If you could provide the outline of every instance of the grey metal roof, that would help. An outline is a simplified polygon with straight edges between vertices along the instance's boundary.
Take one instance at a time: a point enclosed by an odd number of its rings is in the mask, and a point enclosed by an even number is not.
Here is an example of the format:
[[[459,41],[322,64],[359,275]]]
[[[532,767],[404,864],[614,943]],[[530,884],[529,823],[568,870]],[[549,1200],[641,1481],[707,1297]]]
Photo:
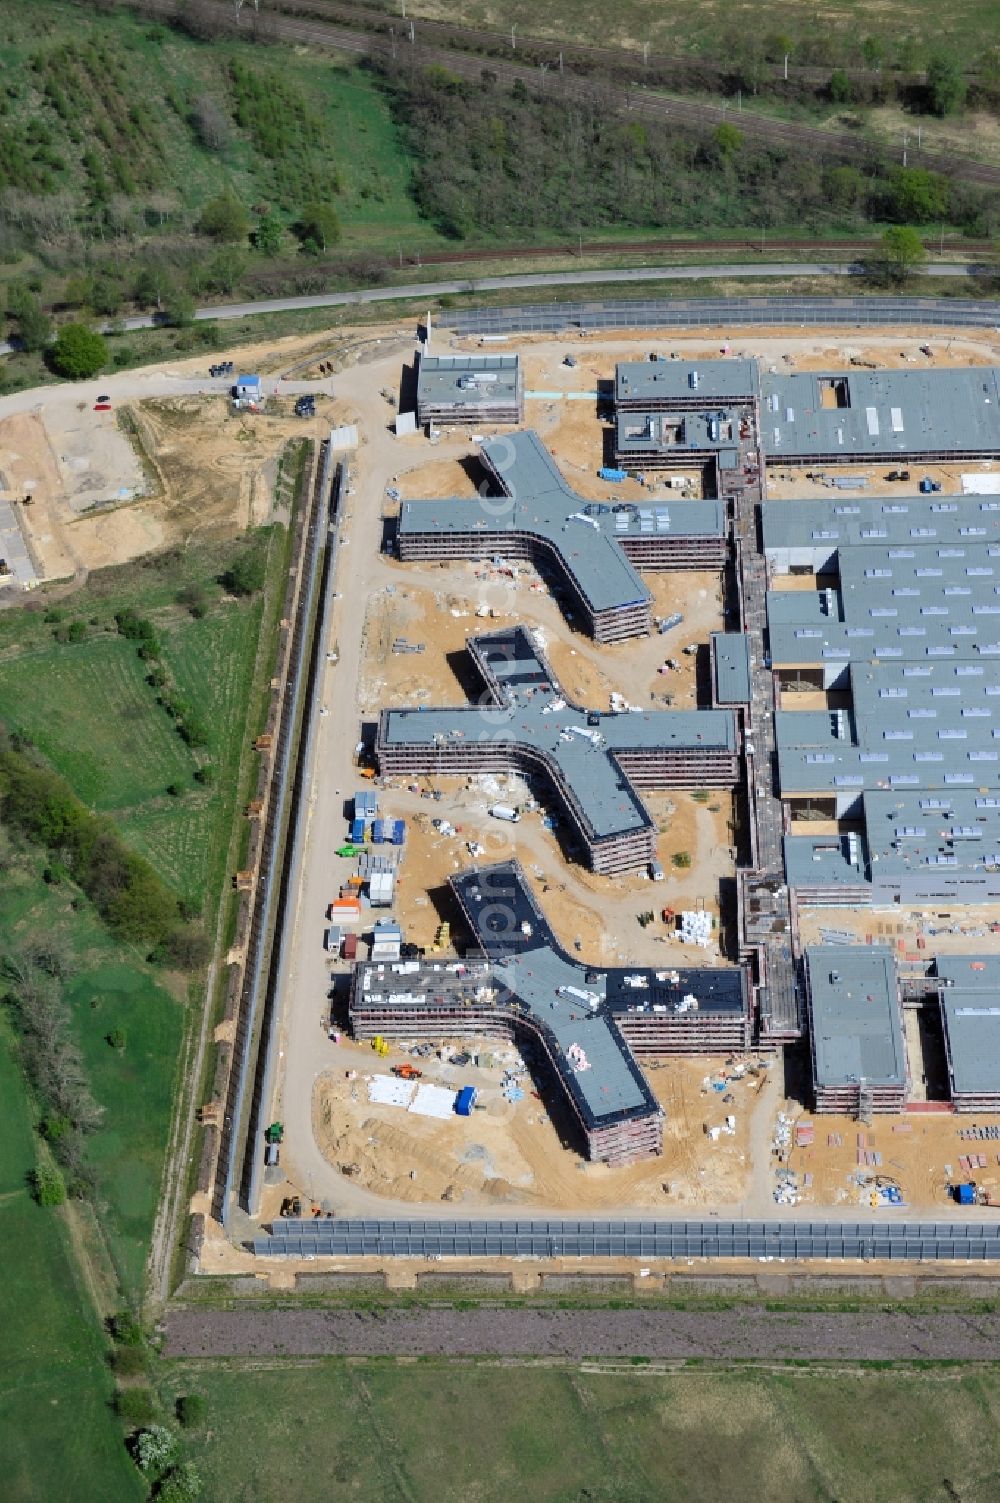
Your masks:
[[[906,1080],[906,1060],[894,960],[890,949],[873,946],[810,946],[806,951],[811,1003],[816,1084],[834,1087],[862,1081],[870,1085],[903,1085]]]
[[[618,545],[623,539],[664,536],[724,537],[725,519],[719,501],[674,501],[652,504],[587,502],[570,488],[536,432],[525,430],[489,440],[481,449],[499,480],[501,495],[471,499],[411,500],[400,505],[399,534],[497,533],[526,534],[542,539],[555,549],[593,610],[598,611],[648,601],[650,593]]]
[[[839,583],[824,590],[773,589],[766,596],[771,659],[777,665],[877,659],[925,660],[1000,656],[1000,541],[963,539],[903,549],[882,543],[842,549],[839,554]]]
[[[823,454],[841,460],[897,453],[906,458],[943,452],[972,454],[1000,452],[1000,370],[993,366],[972,368],[869,371],[853,368],[846,372],[768,372],[761,376],[761,437],[765,456],[770,460]],[[832,394],[832,382],[847,393],[848,406],[824,405],[824,392]]]
[[[739,420],[735,412],[650,412],[625,410],[616,414],[616,451],[618,455],[639,462],[650,456],[661,456],[667,453],[680,464],[685,463],[686,451],[712,452],[723,469],[735,467],[738,454]]]
[[[711,634],[717,700],[722,704],[731,705],[749,704],[751,696],[749,637],[745,634],[735,633],[715,633]]]
[[[1000,498],[942,495],[847,496],[839,493],[829,497],[767,501],[761,507],[762,536],[765,555],[777,549],[801,547],[823,551],[828,543],[831,551],[881,542],[894,546],[923,546],[935,542],[954,543],[969,535],[963,529],[986,529],[982,535],[995,540],[1000,533]]]
[[[1000,1092],[1000,956],[985,954],[937,955],[936,972],[942,983],[941,992],[942,1006],[953,1089],[960,1093],[979,1093]]]
[[[868,873],[863,854],[864,848],[860,840],[853,845],[846,834],[826,835],[798,833],[783,837],[783,848],[786,879],[790,888],[831,887],[863,888],[868,880]],[[803,830],[804,826],[796,825],[796,831]]]
[[[735,718],[730,710],[652,711],[617,714],[587,711],[566,701],[550,668],[524,628],[519,626],[469,640],[500,684],[502,703],[496,707],[480,704],[465,707],[389,710],[383,718],[385,741],[390,746],[447,744],[456,740],[518,742],[548,756],[572,789],[596,839],[648,827],[650,817],[614,758],[616,752],[647,748],[736,748]]]
[[[851,706],[842,710],[803,711],[783,708],[774,714],[782,793],[793,793],[825,788],[890,789],[897,791],[928,789],[995,788],[1000,786],[1000,676],[991,664],[965,660],[954,662],[851,664],[850,669]],[[785,694],[783,705],[794,704],[795,695]]]
[[[693,361],[688,359],[662,359],[639,362],[621,362],[616,365],[615,403],[653,401],[704,400],[706,404],[754,398],[759,382],[757,363],[750,359],[732,358]]]
[[[498,402],[513,404],[519,402],[521,381],[519,356],[513,354],[440,355],[423,355],[419,358],[417,378],[417,397],[418,409],[428,403],[437,407],[453,405],[460,408],[481,406],[494,407]],[[461,381],[479,376],[489,378],[476,385],[461,385]]]

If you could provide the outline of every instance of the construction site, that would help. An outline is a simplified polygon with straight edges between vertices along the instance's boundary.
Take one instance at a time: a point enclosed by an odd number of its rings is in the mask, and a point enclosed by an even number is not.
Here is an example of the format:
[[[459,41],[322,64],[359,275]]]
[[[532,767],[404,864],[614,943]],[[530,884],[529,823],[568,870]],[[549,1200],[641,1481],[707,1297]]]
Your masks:
[[[738,1217],[926,1214],[989,1206],[1000,1189],[1000,1050],[992,1022],[999,906],[992,604],[1000,537],[1000,394],[992,336],[974,331],[713,329],[520,336],[486,355],[475,332],[435,331],[406,387],[406,330],[342,339],[335,360],[315,337],[260,351],[261,411],[242,411],[193,364],[117,394],[111,419],[82,403],[4,417],[11,454],[3,480],[28,561],[22,587],[162,547],[196,527],[234,531],[275,517],[274,484],[283,446],[295,435],[323,444],[313,535],[327,529],[295,869],[266,1010],[248,1030],[237,1125],[206,1154],[193,1207],[199,1267],[237,1271],[293,1256],[276,1223],[466,1213],[678,1215],[693,1207]],[[482,882],[505,872],[502,920],[480,916]],[[294,402],[308,387],[316,416],[296,417]]]

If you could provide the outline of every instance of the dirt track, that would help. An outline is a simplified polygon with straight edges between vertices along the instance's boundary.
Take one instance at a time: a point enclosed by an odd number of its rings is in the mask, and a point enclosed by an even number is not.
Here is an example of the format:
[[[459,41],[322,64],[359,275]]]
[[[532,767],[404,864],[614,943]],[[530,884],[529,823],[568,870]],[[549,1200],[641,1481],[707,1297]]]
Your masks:
[[[929,1314],[866,1311],[855,1314],[779,1312],[749,1307],[725,1311],[473,1309],[392,1310],[376,1313],[325,1310],[221,1311],[179,1310],[167,1315],[164,1354],[169,1357],[307,1355],[492,1355],[506,1356],[690,1358],[784,1360],[997,1360],[1000,1315]]]

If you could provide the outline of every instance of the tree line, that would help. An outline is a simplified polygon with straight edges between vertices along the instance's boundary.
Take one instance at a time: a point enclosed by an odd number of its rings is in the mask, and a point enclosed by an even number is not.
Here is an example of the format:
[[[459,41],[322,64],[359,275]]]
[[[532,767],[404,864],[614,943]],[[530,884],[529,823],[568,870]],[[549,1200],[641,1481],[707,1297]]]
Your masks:
[[[723,231],[738,226],[798,225],[803,231],[861,228],[872,223],[953,224],[974,235],[989,234],[994,210],[985,192],[925,170],[890,166],[878,150],[859,143],[857,164],[817,163],[812,154],[746,138],[733,123],[706,131],[665,121],[635,121],[611,100],[569,100],[531,91],[518,81],[508,90],[486,73],[479,82],[468,82],[437,66],[419,71],[388,66],[382,75],[415,162],[414,191],[422,213],[453,239],[551,230],[565,234],[593,227],[621,225],[645,229]]]

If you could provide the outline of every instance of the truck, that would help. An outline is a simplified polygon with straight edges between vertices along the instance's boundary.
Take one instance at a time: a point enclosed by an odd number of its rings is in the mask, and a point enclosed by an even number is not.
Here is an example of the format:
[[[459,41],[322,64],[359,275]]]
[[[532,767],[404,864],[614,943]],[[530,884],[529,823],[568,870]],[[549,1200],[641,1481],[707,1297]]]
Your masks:
[[[507,822],[519,822],[520,816],[518,810],[511,806],[498,803],[490,806],[487,811],[491,817]]]

